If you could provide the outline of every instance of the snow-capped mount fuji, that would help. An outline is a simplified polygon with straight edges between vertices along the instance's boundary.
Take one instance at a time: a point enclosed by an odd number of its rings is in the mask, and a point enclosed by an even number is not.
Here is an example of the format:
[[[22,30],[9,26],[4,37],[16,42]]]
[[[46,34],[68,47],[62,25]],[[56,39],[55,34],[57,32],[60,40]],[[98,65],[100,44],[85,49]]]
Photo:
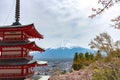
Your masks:
[[[53,48],[55,49],[50,48],[46,49],[45,52],[42,53],[36,52],[30,54],[33,55],[34,59],[45,60],[49,60],[47,61],[52,60],[73,60],[74,55],[76,52],[80,53],[80,52],[84,53],[88,52],[93,53],[96,51],[90,49],[79,47],[73,47],[69,48],[65,47],[62,47],[58,48]],[[38,53],[40,54],[37,54]]]

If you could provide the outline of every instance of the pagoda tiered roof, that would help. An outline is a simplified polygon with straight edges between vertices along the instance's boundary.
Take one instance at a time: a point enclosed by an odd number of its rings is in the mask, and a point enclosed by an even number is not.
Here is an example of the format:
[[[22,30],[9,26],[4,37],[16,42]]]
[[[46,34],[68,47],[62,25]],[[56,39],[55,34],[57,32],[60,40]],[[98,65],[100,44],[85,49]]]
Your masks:
[[[0,40],[0,48],[7,47],[21,47],[26,48],[32,51],[37,51],[44,52],[45,50],[39,47],[35,44],[35,42],[24,41],[14,42],[1,42]]]
[[[43,39],[43,36],[41,34],[40,35],[36,29],[35,30],[34,24],[31,24],[27,25],[16,25],[12,26],[14,25],[6,26],[0,26],[0,33],[8,32],[19,31],[23,32],[28,35],[28,38],[38,38]],[[0,36],[1,37],[3,37],[2,33]]]
[[[29,60],[31,61],[24,59],[12,59],[10,60],[0,60],[0,64],[3,68],[3,66],[9,66],[7,67],[14,66],[20,66],[24,65],[22,66],[28,65],[28,66],[33,64],[37,66],[43,66],[47,65],[47,62],[45,61],[33,60]]]

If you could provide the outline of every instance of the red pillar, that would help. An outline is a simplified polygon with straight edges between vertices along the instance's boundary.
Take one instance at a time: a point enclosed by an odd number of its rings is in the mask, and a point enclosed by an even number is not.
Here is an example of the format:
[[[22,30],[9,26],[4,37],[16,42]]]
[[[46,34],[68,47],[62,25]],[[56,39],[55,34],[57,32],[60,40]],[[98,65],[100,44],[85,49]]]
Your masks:
[[[23,51],[23,47],[21,47],[21,57],[25,56],[23,54],[24,49]]]
[[[21,66],[22,71],[21,72],[22,77],[24,74],[24,66]]]

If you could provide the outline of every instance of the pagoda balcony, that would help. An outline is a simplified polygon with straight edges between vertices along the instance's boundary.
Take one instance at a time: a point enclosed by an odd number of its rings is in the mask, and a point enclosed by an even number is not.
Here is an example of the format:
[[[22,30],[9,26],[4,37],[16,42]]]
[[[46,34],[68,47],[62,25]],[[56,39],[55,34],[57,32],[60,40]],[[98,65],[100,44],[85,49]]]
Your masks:
[[[29,60],[32,60],[33,58],[33,56],[27,55],[29,56],[23,55],[24,56],[18,55],[11,55],[13,56],[6,55],[2,55],[1,57],[0,55],[0,59],[16,59],[25,58]]]
[[[0,66],[0,78],[24,78],[32,76],[34,73],[34,71],[32,69],[36,66],[36,62],[34,61],[30,62],[26,63],[28,64],[24,64],[20,65],[19,63],[14,65],[12,62],[12,65],[4,65]],[[18,66],[18,64],[19,64],[19,65]]]
[[[20,65],[21,64],[19,61],[17,65],[15,62],[15,66],[12,62],[12,65],[4,65],[0,66],[0,78],[25,78],[33,76],[34,73],[36,69],[36,67],[42,66],[46,66],[47,64],[47,62],[43,61],[36,61],[32,60],[34,61],[30,61],[26,64],[27,63]]]
[[[0,38],[0,42],[29,42],[29,40],[27,39],[16,38],[14,39],[7,39],[1,40]]]
[[[14,74],[9,73],[7,74],[0,74],[0,78],[24,78],[28,77],[33,76],[34,73],[32,72],[33,73],[23,74],[16,74],[18,73]]]

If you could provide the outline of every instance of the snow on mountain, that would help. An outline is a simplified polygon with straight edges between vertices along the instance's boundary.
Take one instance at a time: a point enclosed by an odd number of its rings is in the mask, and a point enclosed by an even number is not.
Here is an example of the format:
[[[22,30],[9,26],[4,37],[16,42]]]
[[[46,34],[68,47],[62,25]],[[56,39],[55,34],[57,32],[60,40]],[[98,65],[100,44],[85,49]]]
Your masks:
[[[38,52],[31,53],[31,56],[32,54],[34,59],[45,60],[49,60],[47,61],[52,60],[72,60],[74,56],[75,52],[81,53],[80,52],[84,53],[87,52],[93,53],[96,52],[90,49],[83,48],[79,47],[74,47],[68,48],[64,47],[60,47],[60,48],[51,49],[51,48],[46,49],[46,51],[42,53]]]

